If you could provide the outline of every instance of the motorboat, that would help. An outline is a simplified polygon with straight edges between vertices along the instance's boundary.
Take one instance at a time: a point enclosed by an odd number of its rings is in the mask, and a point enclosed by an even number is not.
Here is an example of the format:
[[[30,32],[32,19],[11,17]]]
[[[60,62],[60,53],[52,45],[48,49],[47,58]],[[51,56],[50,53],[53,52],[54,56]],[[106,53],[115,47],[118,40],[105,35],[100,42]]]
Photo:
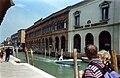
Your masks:
[[[62,55],[59,59],[59,60],[54,61],[59,64],[70,65],[74,65],[74,59],[65,59],[61,58],[63,57]],[[81,64],[82,60],[81,59],[77,59],[77,63],[78,65]]]
[[[89,62],[88,58],[84,56],[85,57],[81,57],[81,60],[84,62],[88,63]]]
[[[59,64],[63,64],[70,65],[74,65],[74,59],[66,59],[62,60],[56,60],[55,62]],[[82,60],[78,59],[77,60],[77,64],[81,64]]]

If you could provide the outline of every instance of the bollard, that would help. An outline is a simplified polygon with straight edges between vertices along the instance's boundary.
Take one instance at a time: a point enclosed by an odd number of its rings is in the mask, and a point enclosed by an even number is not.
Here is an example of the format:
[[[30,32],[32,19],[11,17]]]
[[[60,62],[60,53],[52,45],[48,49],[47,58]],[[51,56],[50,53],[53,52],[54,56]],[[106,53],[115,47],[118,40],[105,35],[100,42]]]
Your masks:
[[[30,47],[30,51],[32,60],[32,64],[34,67],[34,60],[33,51]]]
[[[29,60],[27,48],[25,46],[25,51],[26,61],[29,65]]]
[[[13,51],[13,55],[15,58],[15,51],[14,46],[12,50]]]
[[[77,49],[74,49],[74,78],[78,78],[78,72],[77,59]]]
[[[55,57],[57,57],[58,56],[57,49],[55,51]]]
[[[69,51],[70,55],[70,59],[72,56],[71,51],[70,53]]]
[[[111,59],[113,67],[113,68],[117,73],[118,71],[118,69],[117,58],[115,50],[112,50],[111,53]]]
[[[45,58],[46,56],[46,48],[45,50]]]
[[[71,39],[70,42],[70,59],[71,57],[71,51],[72,53],[71,48]]]
[[[61,49],[61,56],[63,56],[63,49]]]
[[[50,58],[51,51],[49,47],[49,56]]]
[[[18,58],[18,47],[16,47],[16,58]]]

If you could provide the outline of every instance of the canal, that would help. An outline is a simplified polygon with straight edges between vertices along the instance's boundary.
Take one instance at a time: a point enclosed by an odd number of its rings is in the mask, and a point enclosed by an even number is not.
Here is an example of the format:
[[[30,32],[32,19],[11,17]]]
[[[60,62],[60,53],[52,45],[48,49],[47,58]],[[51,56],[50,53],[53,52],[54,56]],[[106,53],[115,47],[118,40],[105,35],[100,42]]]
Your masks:
[[[34,54],[35,66],[36,67],[54,76],[57,78],[74,78],[74,67],[69,65],[64,65],[55,63],[56,58],[55,57],[51,57],[47,56],[46,57],[42,55],[38,54]],[[21,62],[25,62],[25,58],[26,60],[25,55],[25,54],[21,52],[19,54],[19,58],[23,61]],[[84,69],[87,65],[87,63],[80,63],[82,64],[78,66],[78,69]],[[31,57],[30,54],[29,57]],[[30,58],[29,58],[30,60],[32,59]],[[31,61],[30,62],[31,64]]]
[[[35,66],[36,67],[54,76],[57,78],[74,78],[74,67],[69,65],[64,65],[55,63],[56,58],[55,57],[51,57],[47,56],[46,57],[42,55],[38,54],[34,54]],[[81,69],[84,70],[87,65],[87,63],[80,63],[82,64],[78,65],[78,69],[81,70]],[[25,58],[26,60],[25,55],[25,54],[21,52],[19,54],[19,58],[23,61],[21,62],[25,62]],[[31,59],[30,56],[31,57],[29,54],[29,59],[32,60]],[[30,64],[31,62],[30,60]],[[120,73],[120,70],[119,71]]]

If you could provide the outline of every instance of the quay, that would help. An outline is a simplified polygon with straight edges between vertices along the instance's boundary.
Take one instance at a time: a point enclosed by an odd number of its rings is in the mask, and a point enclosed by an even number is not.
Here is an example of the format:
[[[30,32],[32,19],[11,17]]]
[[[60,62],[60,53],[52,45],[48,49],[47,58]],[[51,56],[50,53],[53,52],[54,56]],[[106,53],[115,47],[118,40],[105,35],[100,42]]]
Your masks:
[[[0,63],[0,78],[57,78],[53,76],[35,67],[29,64],[25,63],[18,63],[14,62],[20,60],[12,56],[10,56],[10,58],[9,62],[2,61],[4,62]]]

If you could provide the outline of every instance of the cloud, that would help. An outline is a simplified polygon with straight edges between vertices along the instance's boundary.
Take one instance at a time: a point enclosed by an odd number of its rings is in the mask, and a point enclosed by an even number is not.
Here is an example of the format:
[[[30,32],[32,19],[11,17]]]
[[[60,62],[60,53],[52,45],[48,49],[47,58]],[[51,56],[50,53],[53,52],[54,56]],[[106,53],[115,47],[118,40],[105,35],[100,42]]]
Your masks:
[[[25,6],[25,5],[21,3],[17,3],[16,2],[15,7],[24,8]]]
[[[60,5],[58,5],[59,2],[59,4],[61,3],[60,2],[56,0],[57,1],[52,0],[48,1],[49,0],[44,0],[42,1],[54,7],[59,8],[60,8]]]
[[[37,1],[41,1],[50,5],[58,9],[65,8],[66,7],[77,3],[82,1],[84,0],[34,0]]]

